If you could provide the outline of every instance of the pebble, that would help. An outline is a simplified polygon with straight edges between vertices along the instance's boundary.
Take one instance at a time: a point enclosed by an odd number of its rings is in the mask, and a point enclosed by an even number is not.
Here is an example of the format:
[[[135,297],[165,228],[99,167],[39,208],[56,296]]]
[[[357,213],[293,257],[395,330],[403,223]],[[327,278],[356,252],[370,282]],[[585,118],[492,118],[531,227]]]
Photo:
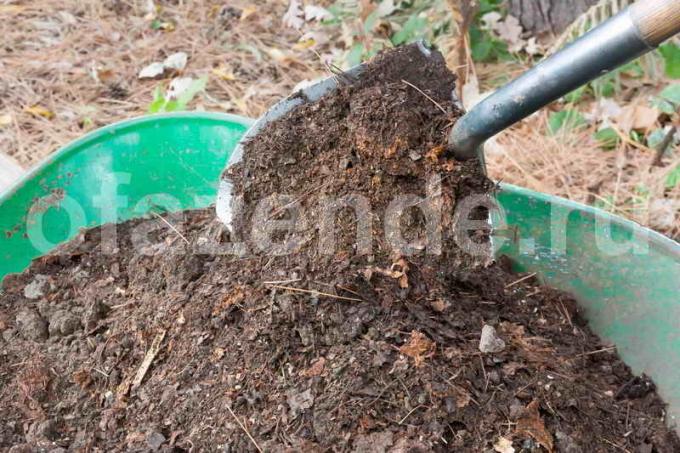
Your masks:
[[[166,440],[165,436],[158,432],[154,431],[147,434],[146,439],[147,445],[154,451],[159,449]]]
[[[479,350],[484,353],[498,353],[504,350],[506,345],[504,341],[498,336],[494,327],[489,325],[484,325],[482,329],[480,341],[479,346]]]
[[[67,336],[72,334],[81,328],[81,323],[79,319],[69,312],[65,310],[58,310],[50,317],[49,328],[49,332],[50,336]]]
[[[32,282],[25,286],[24,291],[24,296],[29,299],[38,299],[44,296],[45,291],[49,281],[49,277],[44,275],[36,275]]]
[[[17,314],[16,319],[16,324],[20,333],[25,339],[35,341],[43,341],[47,339],[48,333],[47,323],[35,310],[29,309],[24,309]]]

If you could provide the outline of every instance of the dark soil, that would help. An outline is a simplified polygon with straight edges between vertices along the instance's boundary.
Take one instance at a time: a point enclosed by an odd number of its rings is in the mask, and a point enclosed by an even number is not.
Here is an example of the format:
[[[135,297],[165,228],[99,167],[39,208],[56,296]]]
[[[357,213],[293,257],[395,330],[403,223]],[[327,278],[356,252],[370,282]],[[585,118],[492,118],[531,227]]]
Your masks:
[[[470,255],[459,248],[452,231],[452,210],[469,194],[488,194],[493,188],[476,161],[459,163],[445,157],[446,133],[459,114],[449,98],[454,79],[438,55],[426,60],[415,47],[407,47],[378,57],[363,77],[317,103],[299,108],[273,124],[247,145],[243,163],[228,172],[243,199],[233,235],[214,219],[213,210],[187,212],[166,217],[181,235],[156,218],[119,225],[117,254],[102,254],[102,229],[89,230],[58,252],[35,261],[27,272],[6,279],[0,301],[0,447],[22,451],[130,451],[161,450],[414,452],[419,451],[590,451],[680,452],[678,437],[663,426],[664,406],[647,377],[634,377],[624,363],[588,329],[571,297],[509,272],[506,264]],[[324,197],[339,198],[350,193],[369,201],[371,223],[340,206],[335,223],[335,249],[318,239]],[[410,246],[394,247],[393,237],[385,237],[383,215],[393,198],[403,193],[430,197],[405,210],[399,225]],[[294,232],[274,234],[274,247],[264,247],[261,238],[266,229],[256,202],[275,193],[292,196],[276,199],[263,211],[267,220],[296,221]],[[426,240],[426,203],[441,207],[440,245]],[[247,250],[242,255],[206,253],[206,245],[224,245],[230,240],[242,240]],[[356,244],[357,225],[369,226],[373,238],[368,252]],[[484,249],[489,233],[482,228],[469,234]],[[433,177],[442,180],[438,192],[426,190]],[[472,217],[485,218],[481,208]]]

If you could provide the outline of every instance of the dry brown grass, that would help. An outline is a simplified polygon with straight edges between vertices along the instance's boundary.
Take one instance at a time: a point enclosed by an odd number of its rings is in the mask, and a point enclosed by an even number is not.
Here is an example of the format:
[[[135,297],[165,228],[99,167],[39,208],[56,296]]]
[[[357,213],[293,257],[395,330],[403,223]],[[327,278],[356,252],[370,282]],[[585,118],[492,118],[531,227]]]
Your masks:
[[[10,115],[12,123],[0,127],[0,149],[28,167],[89,130],[123,119],[144,114],[156,86],[168,80],[138,80],[137,74],[141,68],[174,52],[185,51],[190,57],[183,75],[196,77],[210,75],[207,90],[191,107],[256,117],[277,100],[288,94],[298,82],[324,75],[326,70],[315,51],[296,46],[300,33],[283,26],[281,19],[287,7],[286,0],[260,2],[233,0],[228,2],[175,0],[157,1],[158,11],[149,11],[147,0],[68,0],[57,2],[46,0],[17,1],[0,0],[0,32],[4,39],[0,52],[0,115]],[[566,133],[553,137],[546,133],[544,111],[502,134],[488,160],[492,177],[533,189],[588,203],[598,203],[607,209],[656,228],[674,237],[680,234],[680,189],[665,191],[663,187],[665,176],[680,159],[680,151],[674,150],[664,167],[652,167],[653,153],[624,143],[616,151],[601,151],[592,140],[592,130]],[[452,68],[465,72],[474,69],[483,85],[520,74],[522,65],[459,67],[457,36],[440,40]],[[150,23],[154,16],[175,26],[171,31],[153,30]],[[51,119],[32,114],[25,109],[37,105],[55,114]],[[92,75],[95,69],[99,71],[99,81]],[[643,186],[649,195],[640,195]]]
[[[174,52],[185,51],[190,57],[183,75],[194,76],[210,75],[207,93],[197,104],[200,109],[230,112],[255,117],[295,86],[300,80],[322,76],[324,67],[312,50],[291,50],[300,36],[296,31],[282,28],[281,17],[287,8],[284,1],[269,2],[245,18],[238,17],[253,1],[176,1],[158,2],[161,20],[174,23],[174,31],[152,30],[145,0],[99,0],[63,1],[35,0],[10,6],[0,3],[0,33],[3,37],[3,45],[0,49],[0,114],[10,114],[13,123],[0,129],[0,148],[26,166],[34,164],[64,144],[93,128],[145,113],[154,89],[161,81],[137,79],[137,75],[141,68]],[[44,118],[25,111],[36,104],[54,113],[54,118]],[[97,67],[107,78],[98,82],[91,74]],[[214,74],[215,67],[223,74],[233,74],[234,81]]]
[[[575,130],[563,130],[554,136],[547,133],[547,122],[548,112],[543,111],[502,133],[496,140],[497,145],[487,146],[487,163],[491,177],[538,191],[560,196],[583,203],[593,205],[652,227],[676,239],[680,234],[680,186],[668,191],[665,186],[666,177],[675,166],[680,165],[680,155],[677,150],[665,159],[662,167],[653,165],[656,151],[624,142],[614,150],[602,150],[594,140],[592,127]]]

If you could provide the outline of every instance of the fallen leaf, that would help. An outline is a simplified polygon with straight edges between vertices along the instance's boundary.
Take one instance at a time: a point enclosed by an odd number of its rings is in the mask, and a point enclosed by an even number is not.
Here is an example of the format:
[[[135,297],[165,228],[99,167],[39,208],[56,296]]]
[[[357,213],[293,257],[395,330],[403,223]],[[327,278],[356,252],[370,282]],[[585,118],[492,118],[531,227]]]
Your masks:
[[[422,333],[414,330],[411,333],[409,341],[398,349],[402,354],[414,359],[415,367],[421,367],[425,359],[434,356],[435,343],[429,339]]]
[[[554,443],[552,435],[547,430],[543,421],[540,416],[539,409],[539,404],[538,400],[534,400],[527,406],[517,421],[516,431],[521,434],[525,434],[530,436],[535,440],[549,452],[553,452]]]
[[[290,0],[288,9],[284,15],[282,19],[284,26],[289,28],[300,29],[304,24],[304,12],[300,0]]]
[[[499,453],[515,453],[515,450],[512,445],[513,444],[512,440],[508,439],[504,437],[500,436],[496,441],[493,446],[495,451]]]
[[[507,15],[504,20],[496,25],[495,30],[498,33],[499,37],[508,43],[509,47],[508,47],[511,52],[517,52],[523,49],[525,42],[521,37],[523,30],[518,19],[511,15]]]
[[[376,9],[376,13],[380,18],[388,16],[392,14],[396,9],[395,5],[394,0],[382,0]]]
[[[37,117],[42,117],[47,119],[51,119],[56,115],[51,111],[46,108],[39,105],[33,105],[35,106],[28,107],[24,109],[25,112]]]
[[[655,108],[649,107],[642,105],[628,105],[622,109],[615,119],[620,128],[625,134],[633,130],[650,130],[655,127],[659,114],[659,110]]]
[[[313,362],[311,367],[306,370],[304,370],[299,374],[304,377],[313,377],[322,375],[324,371],[325,367],[326,360],[323,356],[317,359],[317,360]]]
[[[184,52],[177,52],[170,55],[164,60],[162,64],[165,69],[170,69],[178,71],[184,69],[187,63],[188,59],[188,55]]]
[[[216,68],[213,68],[211,71],[212,74],[223,80],[228,81],[232,81],[236,80],[236,78],[233,72],[229,69],[222,65],[221,65]]]
[[[240,20],[243,21],[247,20],[249,17],[254,15],[259,9],[259,7],[251,5],[243,8],[241,12]]]
[[[332,18],[332,14],[326,9],[320,6],[314,5],[307,5],[304,9],[304,14],[305,20],[309,22],[314,21],[320,21],[325,19]]]
[[[432,309],[440,313],[444,312],[450,305],[450,304],[442,299],[437,299],[430,302],[430,307],[431,305]]]
[[[3,114],[1,115],[0,116],[0,126],[7,126],[12,124],[12,116],[9,114]]]
[[[458,386],[455,387],[456,393],[456,404],[457,408],[462,409],[469,405],[472,399],[470,393],[466,390]]]
[[[245,294],[243,290],[239,287],[230,293],[225,295],[225,297],[213,308],[212,315],[215,316],[235,305],[238,306],[245,298]]]
[[[138,79],[155,78],[163,74],[165,70],[163,63],[157,62],[153,62],[145,67],[138,73]]]
[[[439,145],[432,148],[426,153],[425,157],[429,159],[434,162],[437,162],[439,158],[444,152],[446,148],[442,145]]]

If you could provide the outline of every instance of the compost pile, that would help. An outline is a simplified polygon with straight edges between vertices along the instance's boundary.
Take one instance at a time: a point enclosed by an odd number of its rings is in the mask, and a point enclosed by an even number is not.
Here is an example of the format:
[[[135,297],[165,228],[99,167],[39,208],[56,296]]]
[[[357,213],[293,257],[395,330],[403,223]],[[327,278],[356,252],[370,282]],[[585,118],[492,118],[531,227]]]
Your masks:
[[[677,436],[664,427],[664,406],[647,377],[634,377],[624,363],[588,329],[571,297],[508,271],[508,266],[459,249],[452,229],[454,207],[470,194],[487,194],[494,188],[477,161],[459,163],[446,156],[446,133],[460,113],[450,98],[454,79],[437,52],[427,59],[416,46],[408,46],[378,56],[358,81],[337,75],[342,88],[318,102],[300,107],[270,125],[245,146],[244,161],[228,171],[240,200],[232,234],[216,220],[211,209],[120,224],[115,253],[104,254],[103,228],[89,230],[55,253],[35,261],[27,272],[6,279],[0,302],[0,446],[20,451],[125,451],[161,450],[414,452],[419,451],[605,451],[680,452]],[[384,226],[383,216],[394,197],[411,193],[398,218],[402,241]],[[345,197],[329,227],[335,241],[319,240],[330,225],[319,226],[326,200]],[[207,253],[206,246],[242,241],[240,255]],[[482,228],[465,233],[483,249],[488,247],[488,231]],[[295,227],[273,232],[267,243],[264,218]],[[441,221],[431,230],[424,205],[441,209]],[[370,250],[356,240],[358,230],[371,233]],[[370,204],[370,213],[356,217],[353,210],[362,202]],[[483,220],[487,213],[478,208],[471,217]],[[440,245],[428,240],[427,233],[442,237]]]

